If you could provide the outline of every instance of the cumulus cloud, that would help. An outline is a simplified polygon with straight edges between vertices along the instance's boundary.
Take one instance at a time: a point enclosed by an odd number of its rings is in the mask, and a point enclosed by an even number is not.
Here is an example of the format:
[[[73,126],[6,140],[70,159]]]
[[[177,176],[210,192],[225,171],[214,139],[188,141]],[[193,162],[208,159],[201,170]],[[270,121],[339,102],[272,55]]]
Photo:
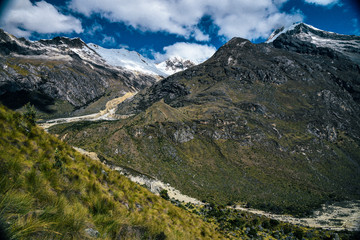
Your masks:
[[[15,0],[11,1],[0,20],[0,27],[9,32],[19,37],[29,37],[33,31],[41,34],[58,33],[67,33],[74,32],[79,33],[83,31],[81,23],[79,20],[72,16],[65,15],[61,13],[52,5],[44,1],[32,3],[28,0]]]
[[[183,36],[186,38],[193,38],[199,41],[207,41],[211,38],[198,29],[198,25],[203,16],[211,16],[212,20],[219,28],[219,33],[229,39],[235,36],[252,39],[256,39],[262,37],[266,39],[273,29],[283,25],[289,25],[295,22],[302,21],[303,17],[300,12],[284,13],[280,11],[281,7],[287,0],[212,0],[179,0],[175,1],[163,0],[154,0],[150,1],[136,0],[104,0],[100,1],[96,0],[71,0],[69,5],[72,9],[89,17],[93,14],[99,14],[103,17],[111,21],[124,23],[142,31],[151,31],[153,32],[162,31]]]
[[[194,36],[195,40],[200,41],[208,41],[210,40],[210,36],[206,34],[204,34],[201,30],[197,29],[196,28],[193,32],[193,38]]]
[[[325,6],[331,6],[336,4],[340,2],[339,0],[304,0],[306,3],[318,5]]]
[[[163,48],[164,52],[165,53],[154,53],[155,61],[156,62],[158,63],[166,60],[172,57],[180,57],[187,60],[191,60],[193,62],[197,64],[203,62],[209,58],[215,53],[216,49],[214,46],[204,45],[193,43],[178,42],[172,45]]]

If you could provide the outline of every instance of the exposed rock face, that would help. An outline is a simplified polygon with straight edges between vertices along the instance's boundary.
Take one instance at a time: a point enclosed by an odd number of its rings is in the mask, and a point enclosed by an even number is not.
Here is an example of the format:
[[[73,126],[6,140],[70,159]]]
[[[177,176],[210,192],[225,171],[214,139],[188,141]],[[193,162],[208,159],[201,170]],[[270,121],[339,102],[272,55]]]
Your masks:
[[[90,48],[79,38],[71,39],[64,37],[59,37],[49,40],[42,40],[35,42],[17,38],[0,30],[0,99],[2,103],[14,109],[18,108],[30,101],[39,109],[45,112],[57,111],[61,112],[61,109],[52,109],[48,107],[53,105],[58,101],[62,101],[69,105],[65,112],[84,107],[104,97],[108,99],[129,91],[139,90],[151,85],[159,79],[159,76],[148,75],[129,71],[120,67],[114,67],[107,64],[94,50]],[[104,100],[97,108],[101,107],[106,101]]]
[[[203,199],[223,202],[234,201],[248,202],[258,207],[273,211],[285,211],[294,213],[305,212],[324,201],[360,197],[360,104],[359,100],[360,68],[355,60],[334,49],[324,46],[320,48],[310,42],[303,41],[299,51],[275,45],[281,34],[272,43],[254,44],[245,39],[234,38],[219,49],[212,58],[201,64],[173,75],[137,94],[134,98],[119,105],[117,114],[137,114],[121,123],[107,123],[108,131],[103,130],[104,124],[95,124],[88,128],[77,126],[68,130],[70,142],[85,147],[94,139],[104,141],[93,148],[121,164],[151,175],[168,182],[188,195]],[[298,45],[298,38],[288,35],[284,46]],[[122,149],[121,154],[113,155],[114,149]],[[351,40],[341,40],[346,45]],[[84,143],[84,131],[87,135]]]
[[[165,103],[169,103],[173,102],[173,100],[179,98],[177,97],[185,96],[191,92],[189,90],[184,84],[172,81],[173,77],[171,75],[170,77],[160,82],[155,83],[153,88],[147,89],[140,93],[141,97],[140,96],[131,101],[131,104],[126,104],[122,105],[119,109],[119,113],[127,115],[130,114],[135,114],[140,112],[150,107],[153,103],[157,102],[162,99],[164,99]]]
[[[174,139],[176,142],[183,143],[187,142],[193,139],[194,139],[194,132],[188,127],[186,128],[181,128],[174,133]]]

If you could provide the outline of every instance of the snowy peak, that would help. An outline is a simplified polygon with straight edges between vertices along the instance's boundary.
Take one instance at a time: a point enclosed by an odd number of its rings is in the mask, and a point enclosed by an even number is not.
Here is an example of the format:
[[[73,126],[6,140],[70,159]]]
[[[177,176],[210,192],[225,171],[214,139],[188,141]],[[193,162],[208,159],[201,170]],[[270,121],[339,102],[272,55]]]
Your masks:
[[[156,65],[160,70],[168,74],[169,75],[185,70],[191,67],[197,65],[189,60],[185,60],[180,57],[172,57]]]
[[[88,64],[94,64],[123,71],[130,71],[136,74],[149,75],[158,79],[168,75],[167,74],[158,69],[153,61],[144,57],[135,51],[129,51],[125,49],[107,49],[91,43],[87,44],[79,38],[57,37],[50,39],[42,39],[38,41],[30,41],[23,38],[17,38],[10,34],[0,29],[0,54],[16,56],[26,56],[27,58],[38,59],[59,60],[70,61],[75,60],[83,61]]]
[[[272,42],[278,38],[281,34],[285,34],[295,36],[303,37],[304,39],[311,40],[311,36],[315,37],[316,36],[323,38],[326,38],[334,40],[348,40],[355,36],[344,35],[326,31],[319,29],[307,24],[303,23],[297,23],[285,28],[284,26],[274,31],[267,40],[266,43],[268,43]]]
[[[297,26],[299,25],[299,23],[295,23],[297,24],[294,24],[290,26],[285,28],[284,26],[273,31],[267,40],[266,43],[270,43],[277,39],[280,35],[288,32],[292,30]]]
[[[81,48],[86,45],[80,38],[75,38],[59,37],[55,37],[55,38],[47,40],[39,40],[39,42],[44,44],[45,45],[52,45],[59,46],[64,45],[70,48]]]
[[[153,75],[166,76],[167,74],[158,69],[153,61],[144,57],[140,54],[135,51],[130,51],[126,49],[108,49],[104,48],[92,43],[87,45],[98,54],[105,60],[107,64],[118,67],[122,67],[129,70],[133,71],[137,71],[143,73]]]
[[[79,38],[57,37],[50,39],[44,39],[37,41],[30,41],[23,38],[17,38],[10,34],[0,29],[0,54],[18,56],[16,55],[27,56],[27,58],[39,59],[58,60],[71,61],[75,59],[82,61],[89,64],[94,64],[103,66],[107,68],[112,68],[124,71],[130,71],[136,74],[149,75],[158,79],[165,77],[172,74],[186,69],[195,65],[193,62],[177,57],[173,57],[160,64],[156,64],[153,60],[146,58],[137,52],[128,50],[123,48],[117,49],[107,49],[92,43],[87,44]]]
[[[305,23],[297,23],[287,27],[283,27],[276,30],[271,34],[266,43],[271,44],[278,48],[284,48],[288,50],[303,53],[319,52],[320,50],[328,49],[329,54],[331,50],[337,54],[343,54],[355,62],[360,63],[360,36],[348,35],[344,35],[321,30]]]

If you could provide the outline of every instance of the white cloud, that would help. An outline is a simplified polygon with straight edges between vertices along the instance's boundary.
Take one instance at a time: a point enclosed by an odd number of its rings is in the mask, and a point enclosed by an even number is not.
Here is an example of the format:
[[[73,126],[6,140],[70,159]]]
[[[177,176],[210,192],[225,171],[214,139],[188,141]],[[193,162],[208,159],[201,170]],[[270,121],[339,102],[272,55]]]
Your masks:
[[[228,39],[237,36],[252,39],[256,39],[260,37],[267,38],[273,29],[283,25],[289,25],[295,22],[302,21],[303,17],[300,12],[284,13],[280,11],[281,6],[288,0],[195,0],[178,0],[174,1],[164,0],[153,0],[149,1],[137,0],[104,0],[100,1],[96,0],[71,0],[70,5],[72,9],[85,15],[90,16],[95,13],[111,21],[117,22],[121,22],[143,31],[150,31],[154,32],[161,31],[172,33],[188,38],[192,37],[199,41],[207,41],[211,38],[199,30],[198,25],[202,17],[206,16],[210,16],[214,22],[219,28],[219,33],[223,35]]]
[[[129,49],[130,47],[128,45],[124,44],[120,44],[118,45],[120,48]]]
[[[103,36],[102,43],[110,46],[113,46],[116,42],[114,37],[110,36],[104,34]]]
[[[91,27],[87,29],[86,32],[87,34],[92,36],[96,34],[94,33],[101,32],[103,29],[102,25],[98,24],[100,23],[95,22],[94,24],[90,26]]]
[[[304,0],[306,3],[318,5],[325,6],[331,6],[336,4],[340,2],[340,0]]]
[[[28,0],[12,0],[4,12],[5,12],[0,20],[0,27],[8,32],[20,37],[26,37],[30,36],[32,32],[35,32],[43,34],[54,33],[65,33],[74,32],[79,33],[83,31],[80,21],[74,17],[65,15],[61,13],[52,5],[44,1],[32,3]]]
[[[153,54],[157,63],[164,61],[172,57],[180,57],[186,60],[190,60],[195,63],[197,64],[202,62],[206,60],[212,56],[215,53],[216,49],[214,46],[204,45],[193,43],[178,42],[172,45],[164,47],[163,49],[165,53],[157,53]]]
[[[210,40],[210,36],[206,34],[204,34],[201,30],[197,29],[196,28],[193,32],[193,38],[194,36],[195,40],[200,41],[208,41]]]

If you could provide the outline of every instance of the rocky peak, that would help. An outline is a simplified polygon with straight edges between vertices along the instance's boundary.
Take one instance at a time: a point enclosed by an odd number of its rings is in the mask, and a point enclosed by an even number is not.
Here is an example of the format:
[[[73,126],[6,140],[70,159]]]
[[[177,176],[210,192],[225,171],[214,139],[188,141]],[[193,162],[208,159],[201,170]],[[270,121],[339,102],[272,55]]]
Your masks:
[[[338,54],[344,55],[353,61],[359,64],[360,62],[360,36],[348,35],[344,35],[326,31],[318,29],[310,25],[303,23],[296,23],[287,28],[283,27],[276,30],[271,34],[266,43],[271,44],[275,47],[301,53],[316,55],[326,55],[333,58],[337,57]]]
[[[286,28],[283,26],[280,28],[275,30],[266,41],[268,43],[272,42],[278,38],[276,37],[278,37],[283,34],[295,36],[310,40],[316,37],[316,36],[329,39],[332,40],[360,40],[359,36],[348,35],[344,35],[326,31],[324,30],[319,29],[307,24],[303,23],[296,23]]]
[[[34,55],[42,54],[44,51],[38,48],[30,47],[31,43],[31,42],[23,38],[18,39],[14,36],[8,33],[1,29],[0,30],[0,55],[9,55],[14,53],[17,54],[25,55],[29,55],[36,54]]]
[[[164,72],[170,75],[175,73],[181,71],[185,70],[191,67],[196,65],[196,64],[189,60],[182,59],[181,57],[172,57],[158,64],[156,66]]]
[[[80,38],[74,38],[60,37],[58,36],[54,38],[47,40],[40,40],[39,42],[45,45],[54,45],[58,46],[62,45],[66,45],[71,48],[81,48],[86,45]]]
[[[218,50],[214,55],[212,58],[217,58],[222,55],[233,54],[239,53],[243,51],[246,51],[246,49],[250,49],[254,47],[255,45],[250,42],[249,40],[237,37],[234,37],[228,42],[218,49]]]
[[[11,39],[10,35],[6,32],[4,30],[0,29],[0,42],[7,42],[11,41]]]
[[[179,68],[181,69],[185,69],[195,65],[194,63],[189,60],[185,60],[180,57],[172,57],[165,61],[168,67],[174,70]]]

